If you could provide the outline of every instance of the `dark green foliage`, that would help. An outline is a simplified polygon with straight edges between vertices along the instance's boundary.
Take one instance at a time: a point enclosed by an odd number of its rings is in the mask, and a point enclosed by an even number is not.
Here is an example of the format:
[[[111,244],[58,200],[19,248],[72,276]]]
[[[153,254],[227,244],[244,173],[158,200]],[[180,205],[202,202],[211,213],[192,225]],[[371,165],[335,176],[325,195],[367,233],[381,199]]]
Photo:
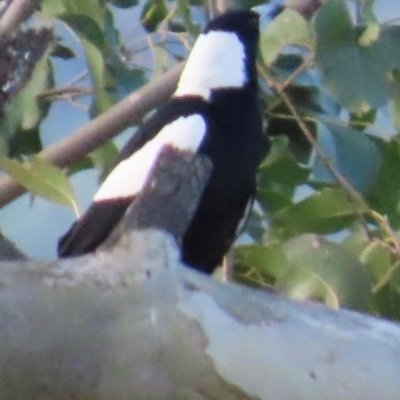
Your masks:
[[[321,300],[333,307],[343,306],[400,319],[399,298],[399,264],[400,260],[398,227],[400,220],[400,149],[396,129],[399,125],[398,79],[400,38],[398,25],[378,24],[371,7],[359,10],[366,18],[358,24],[352,20],[344,1],[327,0],[309,21],[292,10],[285,10],[262,32],[261,51],[263,61],[262,76],[265,80],[267,132],[272,139],[272,148],[260,167],[258,199],[264,221],[265,231],[256,244],[238,247],[236,251],[236,278],[253,285],[271,286],[295,298]],[[381,107],[390,106],[392,123],[386,119],[383,129]]]

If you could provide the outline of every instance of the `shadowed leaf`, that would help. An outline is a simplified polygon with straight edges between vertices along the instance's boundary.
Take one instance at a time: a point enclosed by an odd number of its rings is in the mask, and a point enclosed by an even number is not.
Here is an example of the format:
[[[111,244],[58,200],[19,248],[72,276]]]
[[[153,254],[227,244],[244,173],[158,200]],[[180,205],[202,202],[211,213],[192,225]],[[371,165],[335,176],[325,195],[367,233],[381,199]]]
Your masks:
[[[312,41],[307,21],[298,13],[292,9],[286,9],[271,22],[261,34],[261,53],[265,64],[270,65],[274,62],[283,48],[288,45],[312,46]]]
[[[33,157],[27,162],[22,164],[14,160],[3,157],[0,160],[0,168],[20,184],[33,193],[49,200],[65,206],[71,207],[76,211],[76,201],[73,188],[69,181],[61,171],[49,163],[37,157]]]
[[[312,299],[322,300],[333,309],[342,306],[365,311],[371,296],[368,270],[343,246],[330,242],[323,238],[316,235],[304,235],[284,243],[285,254],[289,262],[289,266],[277,281],[276,286],[279,290],[292,297],[303,300]]]

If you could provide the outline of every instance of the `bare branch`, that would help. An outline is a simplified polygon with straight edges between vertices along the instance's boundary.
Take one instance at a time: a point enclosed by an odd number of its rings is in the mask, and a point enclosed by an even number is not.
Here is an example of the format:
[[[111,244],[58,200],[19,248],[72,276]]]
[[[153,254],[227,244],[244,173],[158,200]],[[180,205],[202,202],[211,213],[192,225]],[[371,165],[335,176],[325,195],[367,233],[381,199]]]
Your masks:
[[[13,0],[9,5],[4,14],[0,20],[0,42],[8,42],[12,38],[14,33],[18,28],[21,22],[25,21],[35,10],[39,4],[41,0]]]
[[[59,142],[43,150],[38,156],[60,167],[66,167],[77,161],[131,125],[138,123],[145,114],[154,108],[159,106],[169,98],[175,89],[179,76],[183,67],[183,63],[180,63],[162,76],[155,79],[147,85],[136,91],[104,113],[77,130],[74,134],[65,138]],[[25,192],[26,190],[10,178],[7,177],[0,180],[0,207],[2,207]]]
[[[10,241],[2,235],[0,233],[0,260],[5,261],[5,260],[9,261],[14,260],[26,260],[27,258],[15,245],[15,244]]]
[[[320,305],[293,302],[273,293],[218,282],[184,267],[177,261],[179,254],[174,239],[164,232],[153,230],[140,230],[131,234],[129,243],[111,253],[104,253],[47,264],[37,262],[0,264],[1,299],[0,306],[0,393],[4,399],[159,399],[275,399],[322,400],[335,399],[392,400],[398,398],[400,391],[398,372],[400,368],[400,329],[398,325],[344,310],[332,311]]]
[[[65,99],[71,99],[88,95],[93,93],[93,88],[85,87],[80,87],[71,85],[67,85],[62,87],[49,89],[42,92],[36,98],[39,100]]]

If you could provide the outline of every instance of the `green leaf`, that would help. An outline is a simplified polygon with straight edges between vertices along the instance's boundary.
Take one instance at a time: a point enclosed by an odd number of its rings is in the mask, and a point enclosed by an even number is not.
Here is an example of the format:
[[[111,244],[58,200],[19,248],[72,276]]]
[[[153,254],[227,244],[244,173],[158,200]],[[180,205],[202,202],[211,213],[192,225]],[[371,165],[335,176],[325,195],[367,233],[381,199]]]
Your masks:
[[[391,109],[391,120],[395,128],[399,131],[400,129],[400,71],[396,71],[393,73],[393,77],[394,85],[393,83],[394,91],[395,95],[390,105]]]
[[[268,124],[266,129],[266,133],[270,138],[281,136],[287,137],[288,141],[288,147],[298,163],[309,164],[309,158],[313,151],[311,145],[305,137],[303,131],[297,122],[293,117],[292,113],[282,101],[279,96],[274,96],[270,101],[268,108],[272,107],[272,112],[268,112]],[[316,113],[318,114],[323,113],[330,115],[338,115],[337,106],[327,94],[325,89],[321,89],[314,86],[309,87],[299,86],[289,86],[285,91],[297,109],[306,116],[311,116]],[[314,116],[304,121],[308,129],[313,136],[316,136],[316,122]],[[285,80],[296,71],[299,66],[296,62],[294,66],[289,66],[284,76],[280,76],[276,79]],[[288,59],[289,55],[280,58],[275,65],[275,68],[284,59]],[[315,78],[310,82],[306,82],[305,85],[316,85]],[[302,76],[306,75],[303,72]]]
[[[82,171],[95,168],[94,167],[93,162],[90,158],[89,156],[85,156],[78,161],[73,163],[73,164],[68,167],[67,175],[70,176]]]
[[[400,215],[399,211],[400,193],[400,186],[398,182],[399,177],[400,155],[400,143],[398,138],[394,138],[388,143],[387,141],[377,138],[371,138],[379,149],[381,154],[381,162],[378,175],[373,186],[367,196],[367,200],[373,209],[383,215],[387,215],[391,224],[396,227],[400,226]]]
[[[60,16],[60,19],[66,23],[81,39],[84,39],[89,42],[100,50],[105,50],[105,41],[103,32],[101,27],[95,20],[90,17],[86,15],[78,14],[68,14]]]
[[[378,315],[388,319],[400,320],[400,296],[399,292],[387,285],[374,296],[373,301],[373,308],[371,311],[374,315]]]
[[[147,81],[146,75],[143,69],[133,68],[128,67],[126,63],[122,61],[121,52],[121,41],[119,33],[114,24],[114,16],[109,10],[106,13],[105,36],[109,50],[108,53],[106,65],[107,70],[112,78],[112,84],[108,85],[113,88],[109,91],[117,101],[125,97],[132,92],[145,84]]]
[[[49,59],[50,49],[47,49],[32,71],[32,75],[29,81],[11,101],[6,103],[0,123],[0,130],[3,141],[4,140],[0,155],[11,155],[29,154],[41,150],[41,142],[38,127],[43,119],[47,116],[50,107],[50,103],[46,101],[38,101],[37,96],[49,88],[53,86],[53,71]]]
[[[71,17],[75,16],[88,17],[95,22],[98,27],[102,30],[104,29],[104,21],[106,8],[103,1],[95,0],[87,0],[83,1],[79,0],[62,0],[62,4],[63,3],[67,12],[66,16]],[[87,29],[83,25],[79,29]],[[85,22],[82,19],[80,22],[81,23]],[[78,20],[76,25],[79,25]]]
[[[154,63],[155,67],[154,72],[154,76],[161,75],[164,73],[176,63],[170,52],[162,47],[158,46],[154,48],[154,54],[155,58]]]
[[[20,184],[33,193],[56,203],[73,208],[77,211],[76,201],[73,188],[68,180],[60,170],[49,163],[37,157],[33,157],[27,162],[22,164],[14,160],[4,157],[0,159],[0,168]]]
[[[359,131],[364,131],[367,126],[371,125],[375,122],[377,110],[373,109],[372,109],[365,113],[351,113],[350,116],[350,124],[353,128],[358,130]]]
[[[21,129],[26,130],[33,129],[38,126],[43,118],[47,115],[50,105],[48,102],[38,101],[37,96],[53,85],[53,72],[47,55],[41,58],[34,70],[31,78],[27,84],[16,96],[14,104],[23,111],[21,122]]]
[[[367,267],[372,285],[372,291],[376,293],[389,283],[392,277],[392,271],[395,266],[392,261],[392,255],[387,245],[385,245],[383,241],[376,240],[372,240],[367,236],[363,227],[357,225],[356,229],[352,229],[349,235],[343,240],[342,245],[358,258],[361,263]]]
[[[129,8],[138,5],[138,0],[108,0],[108,2],[116,7],[121,8]]]
[[[180,17],[181,17],[184,23],[186,30],[186,32],[190,34],[191,36],[196,37],[199,35],[200,31],[198,27],[193,21],[191,13],[191,9],[189,4],[187,0],[177,0],[176,3],[177,8],[176,10],[176,14]]]
[[[235,248],[235,256],[237,265],[234,271],[236,279],[247,284],[266,285],[272,284],[276,279],[288,265],[288,262],[281,246],[277,245],[266,246],[258,245],[247,245]]]
[[[362,22],[375,23],[377,19],[374,13],[374,4],[375,0],[363,0],[358,2],[356,7],[357,7],[359,12],[358,15],[362,21]]]
[[[392,122],[396,129],[399,130],[400,130],[400,94],[398,94],[393,100],[391,104],[391,112]]]
[[[368,24],[367,28],[364,31],[361,35],[358,40],[359,45],[361,46],[365,46],[366,47],[371,45],[376,42],[379,36],[380,32],[380,26],[376,23],[372,23],[374,24]]]
[[[400,26],[396,25],[386,25],[381,27],[378,40],[374,42],[371,48],[369,63],[373,66],[372,64],[375,63],[375,66],[381,69],[384,74],[395,69],[400,69]],[[388,84],[391,85],[392,83],[390,74],[388,74]]]
[[[371,298],[368,270],[343,246],[330,242],[323,238],[316,235],[303,235],[284,244],[285,255],[290,265],[279,277],[276,283],[276,288],[290,297],[303,300],[314,299],[323,301],[329,306],[333,308],[340,306],[365,311]]]
[[[40,130],[38,126],[32,129],[25,130],[17,127],[13,133],[13,135],[9,142],[8,156],[13,157],[18,157],[22,155],[29,155],[39,153],[42,149],[42,145],[40,135]]]
[[[261,52],[263,60],[266,65],[271,65],[277,58],[283,48],[288,45],[312,46],[312,41],[307,21],[297,12],[293,9],[287,8],[268,24],[265,30],[261,34]]]
[[[168,14],[168,9],[164,1],[165,0],[147,0],[143,7],[141,17],[142,24],[145,29],[149,32],[154,32],[157,28],[160,22],[166,18]]]
[[[113,141],[109,141],[109,142],[102,146],[91,152],[88,157],[92,162],[92,166],[93,166],[100,171],[101,180],[103,180],[108,174],[115,165],[115,161],[118,155],[118,150]]]
[[[107,48],[105,38],[103,33],[96,21],[86,15],[74,14],[69,14],[59,17],[72,28],[78,35],[85,52],[89,67],[94,88],[94,100],[91,109],[91,115],[95,116],[102,113],[112,106],[115,102],[108,89],[113,86],[112,77],[107,69],[105,61],[106,52]]]
[[[373,241],[368,243],[362,251],[359,258],[362,263],[368,267],[370,275],[372,277],[375,289],[377,291],[386,284],[390,281],[391,277],[391,273],[390,273],[393,268],[393,264],[391,259],[391,255],[387,247],[384,246],[383,243],[377,241]]]
[[[301,184],[306,182],[309,174],[309,169],[299,165],[293,155],[288,148],[288,142],[287,138],[281,136],[273,139],[271,147],[267,156],[260,166],[259,170],[258,179],[259,187],[263,189],[270,189],[280,191],[287,195],[291,195],[297,185]]]
[[[110,108],[115,103],[114,99],[109,92],[108,89],[111,85],[109,81],[111,76],[108,72],[102,52],[92,44],[83,39],[81,41],[87,57],[94,87],[95,96],[91,108],[91,116],[93,117],[100,114]]]
[[[56,16],[60,15],[66,11],[65,8],[64,4],[60,1],[54,0],[42,0],[40,3],[40,9],[43,13],[53,17]]]
[[[362,193],[366,193],[373,185],[377,177],[381,160],[380,152],[373,141],[371,141],[367,135],[352,128],[328,122],[318,122],[318,143],[325,155],[327,155],[333,167],[344,176],[355,189]],[[334,179],[319,157],[317,157],[313,167],[313,179],[317,181],[332,183]]]
[[[50,7],[47,0],[46,0],[44,10],[54,13],[76,33],[80,40],[86,56],[94,88],[94,93],[93,102],[91,108],[91,115],[94,116],[103,112],[112,106],[115,102],[109,91],[114,85],[112,77],[107,68],[105,60],[110,54],[116,45],[115,41],[119,39],[113,24],[112,18],[103,1],[93,0],[84,1],[76,0],[62,0],[63,7]]]
[[[262,204],[263,208],[266,213],[273,213],[291,205],[292,204],[291,197],[286,196],[282,192],[278,191],[261,189],[257,189],[257,200]]]
[[[65,60],[70,59],[75,57],[75,55],[73,51],[69,48],[60,44],[57,44],[55,48],[52,52],[51,54],[53,57],[57,57]]]
[[[324,83],[337,98],[344,107],[356,112],[365,112],[372,108],[376,108],[386,103],[392,96],[390,76],[389,71],[394,68],[398,68],[400,64],[399,52],[400,46],[399,27],[390,27],[382,28],[378,39],[360,44],[359,39],[364,32],[364,27],[353,27],[346,3],[342,0],[326,0],[318,11],[315,21],[316,47],[316,61],[323,74]]]
[[[144,71],[140,69],[129,69],[119,60],[113,60],[112,64],[108,64],[108,69],[110,73],[113,77],[114,83],[114,97],[118,99],[122,98],[128,95],[142,86],[146,83],[146,75]]]
[[[301,233],[314,232],[323,234],[335,232],[348,226],[354,217],[354,208],[361,213],[370,211],[366,204],[361,201],[350,203],[346,194],[342,190],[326,188],[308,197],[304,200],[283,209],[273,215],[271,222],[272,228],[277,235],[282,238],[289,238]]]
[[[107,44],[107,55],[109,59],[112,56],[120,60],[121,60],[120,50],[121,44],[120,34],[118,30],[115,25],[114,15],[111,11],[107,9],[104,13],[104,37]]]

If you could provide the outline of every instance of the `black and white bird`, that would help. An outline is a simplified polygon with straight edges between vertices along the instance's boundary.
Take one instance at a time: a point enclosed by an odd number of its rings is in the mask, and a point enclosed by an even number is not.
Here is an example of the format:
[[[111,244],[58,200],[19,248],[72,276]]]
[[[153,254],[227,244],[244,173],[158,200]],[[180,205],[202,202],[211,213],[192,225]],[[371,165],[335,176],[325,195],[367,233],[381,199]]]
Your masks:
[[[211,20],[197,39],[187,61],[172,99],[149,119],[140,129],[140,134],[149,140],[133,154],[130,141],[122,151],[120,163],[113,169],[95,195],[92,203],[87,211],[59,241],[58,252],[60,257],[75,256],[94,251],[107,237],[120,220],[128,207],[142,189],[150,170],[163,146],[167,144],[178,148],[207,155],[213,164],[212,172],[193,218],[181,242],[182,262],[205,273],[212,273],[220,263],[235,238],[238,225],[255,190],[257,168],[262,154],[262,121],[258,93],[256,57],[259,34],[257,14],[251,11],[230,11]]]

